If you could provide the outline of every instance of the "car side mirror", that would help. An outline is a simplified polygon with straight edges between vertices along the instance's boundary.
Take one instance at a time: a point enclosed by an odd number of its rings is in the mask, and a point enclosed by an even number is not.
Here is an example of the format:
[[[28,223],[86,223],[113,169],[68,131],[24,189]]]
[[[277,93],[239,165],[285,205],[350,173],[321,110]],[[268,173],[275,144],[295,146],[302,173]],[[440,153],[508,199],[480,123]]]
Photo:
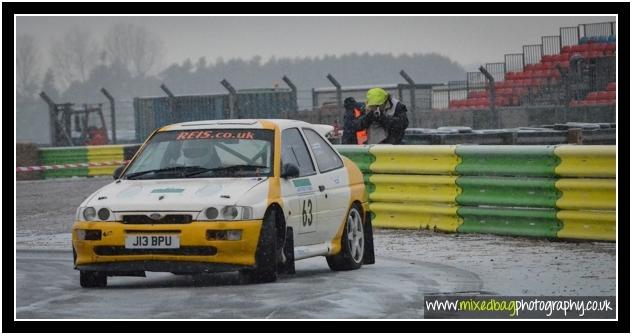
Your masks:
[[[281,178],[288,179],[295,178],[299,176],[300,172],[297,166],[291,163],[287,163],[282,165]]]
[[[115,180],[119,179],[123,171],[126,166],[127,165],[122,165],[115,169],[113,173],[113,177]]]

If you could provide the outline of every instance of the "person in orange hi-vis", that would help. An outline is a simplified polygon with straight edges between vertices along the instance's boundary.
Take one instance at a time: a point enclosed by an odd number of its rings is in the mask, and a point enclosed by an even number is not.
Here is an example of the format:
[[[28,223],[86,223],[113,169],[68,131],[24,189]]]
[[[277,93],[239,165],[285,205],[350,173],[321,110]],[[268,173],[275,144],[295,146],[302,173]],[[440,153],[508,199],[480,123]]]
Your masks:
[[[342,138],[342,144],[366,144],[368,137],[367,130],[362,125],[361,119],[365,114],[363,103],[358,103],[353,97],[349,97],[344,100],[345,111]]]

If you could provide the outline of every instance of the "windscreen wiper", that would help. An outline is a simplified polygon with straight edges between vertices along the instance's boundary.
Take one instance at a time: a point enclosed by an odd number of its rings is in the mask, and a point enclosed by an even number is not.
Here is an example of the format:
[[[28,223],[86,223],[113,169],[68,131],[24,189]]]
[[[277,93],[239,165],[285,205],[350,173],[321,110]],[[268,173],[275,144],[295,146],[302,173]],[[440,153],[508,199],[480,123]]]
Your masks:
[[[173,166],[175,167],[170,167],[166,168],[141,171],[129,174],[124,177],[127,179],[132,179],[136,177],[151,173],[176,172],[174,171],[176,171],[182,170],[180,171],[185,171],[193,169],[200,170],[205,170],[205,168],[200,166]]]
[[[192,172],[184,175],[186,177],[188,177],[208,172],[212,171],[213,172],[227,171],[235,169],[265,169],[269,168],[268,166],[256,165],[242,164],[244,165],[232,165],[223,167],[209,168],[203,168],[203,170],[197,171]]]

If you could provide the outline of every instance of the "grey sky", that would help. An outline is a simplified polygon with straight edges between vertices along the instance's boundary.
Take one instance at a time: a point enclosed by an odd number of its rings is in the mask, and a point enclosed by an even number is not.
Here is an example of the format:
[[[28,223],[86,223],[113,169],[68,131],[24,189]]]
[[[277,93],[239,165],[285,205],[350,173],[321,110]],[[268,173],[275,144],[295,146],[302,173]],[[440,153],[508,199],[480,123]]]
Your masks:
[[[445,55],[469,68],[481,63],[501,61],[504,53],[521,52],[521,45],[539,43],[541,35],[559,35],[559,27],[586,23],[614,21],[615,16],[515,17],[174,17],[41,17],[17,17],[16,22],[16,33],[26,33],[34,35],[40,44],[46,64],[52,40],[60,39],[64,32],[76,26],[90,30],[100,42],[111,23],[122,21],[137,23],[158,34],[165,44],[164,65],[190,58],[194,61],[203,55],[212,63],[218,56],[227,59],[237,57],[248,59],[258,54],[265,60],[273,55],[277,57],[318,56],[329,54],[390,52],[394,54],[435,52]]]

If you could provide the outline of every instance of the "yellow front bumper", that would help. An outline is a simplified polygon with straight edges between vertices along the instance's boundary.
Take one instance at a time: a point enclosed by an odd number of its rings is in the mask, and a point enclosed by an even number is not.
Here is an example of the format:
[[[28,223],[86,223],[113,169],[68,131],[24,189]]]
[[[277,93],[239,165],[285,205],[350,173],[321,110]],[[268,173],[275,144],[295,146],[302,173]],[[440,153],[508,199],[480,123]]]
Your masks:
[[[125,224],[118,222],[103,222],[81,221],[74,224],[72,232],[72,240],[76,255],[75,266],[95,265],[108,263],[112,264],[124,262],[131,262],[135,263],[153,261],[169,263],[186,262],[200,262],[212,264],[226,264],[242,266],[253,266],[255,262],[255,255],[262,223],[262,220],[248,220],[244,221],[219,221],[209,222],[197,221],[187,224]],[[216,248],[214,255],[168,254],[152,253],[131,255],[127,254],[104,255],[102,251],[98,253],[96,248],[101,247],[99,250],[109,247],[113,249],[124,251],[126,235],[134,233],[163,233],[168,232],[179,235],[180,247]],[[241,240],[236,241],[216,240],[206,240],[206,230],[237,230],[242,230]],[[76,229],[99,229],[103,232],[101,240],[93,241],[77,240]]]

